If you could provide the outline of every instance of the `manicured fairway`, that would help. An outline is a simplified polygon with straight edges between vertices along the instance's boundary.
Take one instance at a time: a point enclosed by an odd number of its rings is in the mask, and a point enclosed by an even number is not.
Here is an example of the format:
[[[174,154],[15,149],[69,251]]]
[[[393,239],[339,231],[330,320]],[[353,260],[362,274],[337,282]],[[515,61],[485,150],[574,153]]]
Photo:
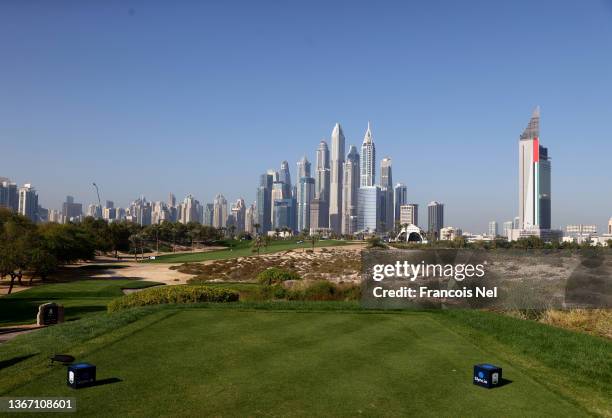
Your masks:
[[[157,312],[158,318],[146,317],[121,330],[121,335],[81,350],[80,360],[92,362],[98,366],[98,378],[110,383],[75,391],[67,388],[64,382],[66,370],[60,367],[43,372],[38,378],[31,378],[9,391],[9,396],[76,396],[79,416],[358,416],[584,416],[589,414],[574,400],[542,384],[551,376],[543,375],[536,379],[527,368],[517,365],[528,363],[539,368],[537,360],[482,344],[460,332],[461,325],[453,326],[454,319],[439,313],[394,313],[291,311],[224,309],[165,309]],[[505,378],[513,382],[492,391],[472,385],[472,365],[480,362],[491,362],[503,366]]]
[[[185,253],[179,254],[172,254],[157,256],[155,260],[148,260],[145,262],[158,263],[199,262],[209,260],[217,260],[256,255],[252,252],[251,241],[242,241],[233,247],[225,249],[206,252]],[[261,247],[260,254],[268,254],[281,251],[312,248],[312,244],[308,242],[303,242],[298,244],[296,240],[274,240],[266,247]],[[338,240],[322,240],[315,244],[315,248],[324,247],[331,247],[349,244],[350,242]]]
[[[61,303],[65,308],[65,319],[70,320],[92,312],[105,311],[107,304],[111,299],[122,295],[122,288],[134,289],[153,286],[159,284],[154,282],[123,279],[107,279],[103,280],[83,280],[72,282],[40,285],[20,292],[5,296],[0,298],[0,325],[7,325],[35,323],[39,305],[44,303],[51,302]]]

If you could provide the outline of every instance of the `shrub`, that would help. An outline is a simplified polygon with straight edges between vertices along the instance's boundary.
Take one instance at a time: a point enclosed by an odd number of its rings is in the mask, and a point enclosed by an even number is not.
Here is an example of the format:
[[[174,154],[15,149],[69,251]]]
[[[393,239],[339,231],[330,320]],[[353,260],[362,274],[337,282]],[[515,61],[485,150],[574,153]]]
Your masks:
[[[287,291],[287,299],[292,300],[308,301],[357,300],[360,298],[360,287],[352,284],[345,285],[339,284],[335,284],[326,280],[317,280],[307,287],[303,289],[292,289]]]
[[[228,289],[216,287],[181,285],[176,286],[164,286],[156,287],[132,293],[116,299],[112,301],[108,304],[108,312],[114,312],[129,308],[148,305],[167,304],[184,304],[206,302],[232,302],[240,300],[238,292]]]
[[[286,270],[279,268],[275,267],[271,267],[257,274],[257,281],[262,284],[269,285],[278,284],[288,280],[301,280],[301,278],[298,274],[293,271]]]

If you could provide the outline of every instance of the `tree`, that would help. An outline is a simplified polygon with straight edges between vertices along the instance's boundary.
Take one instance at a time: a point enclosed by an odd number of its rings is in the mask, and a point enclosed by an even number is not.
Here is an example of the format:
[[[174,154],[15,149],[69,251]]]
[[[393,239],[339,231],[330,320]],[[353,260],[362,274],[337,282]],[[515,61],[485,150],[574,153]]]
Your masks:
[[[316,234],[311,234],[308,239],[312,245],[312,249],[314,250],[316,244],[320,239],[320,235]]]
[[[114,222],[109,225],[108,232],[110,248],[114,253],[114,257],[118,259],[118,251],[127,252],[130,248],[130,238],[131,232],[128,224],[124,222]]]
[[[256,223],[252,226],[255,228],[256,234],[257,235],[259,235],[259,228],[262,226],[258,223]]]

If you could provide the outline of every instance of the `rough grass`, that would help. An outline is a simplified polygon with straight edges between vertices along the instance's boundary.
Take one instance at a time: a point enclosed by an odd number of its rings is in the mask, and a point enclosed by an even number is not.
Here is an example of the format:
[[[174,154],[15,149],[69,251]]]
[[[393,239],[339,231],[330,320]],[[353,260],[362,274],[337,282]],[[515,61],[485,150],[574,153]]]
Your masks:
[[[572,309],[570,310],[547,310],[540,319],[540,322],[554,326],[572,330],[579,331],[612,339],[612,309]]]
[[[235,259],[221,260],[206,264],[190,263],[172,268],[184,273],[196,276],[189,283],[214,280],[221,281],[254,281],[260,273],[270,268],[275,267],[295,272],[306,280],[315,280],[332,279],[336,281],[354,281],[359,279],[361,270],[361,257],[357,251],[325,250],[314,253],[306,253],[294,251],[256,257],[244,257]]]

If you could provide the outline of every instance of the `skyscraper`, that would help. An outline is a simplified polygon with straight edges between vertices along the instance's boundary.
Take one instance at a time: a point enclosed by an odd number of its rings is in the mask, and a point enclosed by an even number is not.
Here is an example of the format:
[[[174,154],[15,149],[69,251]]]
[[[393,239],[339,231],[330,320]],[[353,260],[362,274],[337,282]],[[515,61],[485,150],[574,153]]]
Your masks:
[[[212,203],[208,203],[204,205],[203,212],[203,225],[210,226],[214,225],[213,224],[214,209],[214,205]]]
[[[239,198],[233,206],[232,205],[231,211],[237,233],[245,231],[245,229],[246,206],[243,198]]]
[[[199,222],[198,210],[199,202],[190,194],[185,197],[181,206],[181,223],[186,224],[190,222]]]
[[[278,199],[274,201],[274,216],[273,229],[276,230],[277,229],[288,228],[292,231],[295,231],[296,227],[295,216],[296,209],[295,208],[295,199],[291,198],[284,199]]]
[[[381,217],[380,212],[380,188],[377,186],[363,186],[359,188],[358,195],[358,202],[357,209],[358,215],[357,224],[357,232],[368,234],[380,232],[380,225],[379,225]]]
[[[28,218],[34,222],[38,222],[38,196],[35,189],[33,188],[31,184],[24,184],[24,186],[19,189],[18,197],[19,201],[18,206],[18,213]]]
[[[499,235],[498,225],[497,221],[490,221],[488,225],[488,235],[491,237],[495,237]]]
[[[303,156],[297,163],[297,177],[298,181],[303,177],[311,177],[311,164],[308,160],[306,156]]]
[[[297,231],[310,230],[310,219],[311,203],[314,198],[315,180],[311,177],[300,177],[297,192]]]
[[[265,234],[272,229],[272,221],[271,217],[272,209],[272,203],[271,196],[274,176],[270,172],[260,175],[259,185],[257,189],[257,200],[256,207],[257,211],[256,222],[259,226],[257,233],[261,233]]]
[[[519,210],[520,228],[525,229],[535,228],[547,230],[551,228],[551,165],[548,155],[548,149],[540,145],[540,110],[537,106],[533,113],[528,125],[521,135],[519,141]]]
[[[375,160],[376,162],[375,148],[370,127],[370,123],[368,121],[368,125],[361,148],[361,162],[360,187],[369,187],[375,185]]]
[[[407,188],[405,184],[401,183],[397,183],[394,188],[394,224],[400,221],[400,206],[407,204]]]
[[[341,230],[342,234],[353,234],[357,231],[358,203],[358,196],[360,176],[359,172],[360,168],[360,157],[355,146],[351,146],[344,165],[343,172],[343,212]]]
[[[281,165],[280,170],[278,173],[278,180],[286,185],[286,188],[287,192],[285,192],[285,196],[289,196],[291,188],[291,178],[290,174],[289,163],[286,161],[282,161]]]
[[[169,193],[169,197],[168,202],[167,201],[169,207],[175,207],[176,205],[176,198],[174,194],[173,193]]]
[[[381,162],[381,179],[380,183],[381,191],[381,217],[380,222],[381,228],[381,232],[393,230],[394,226],[394,214],[395,210],[393,202],[393,198],[394,194],[393,190],[392,173],[392,160],[388,157],[384,157]]]
[[[440,203],[436,201],[432,201],[432,202],[428,204],[428,232],[432,235],[434,239],[438,239],[440,236],[440,231],[444,226],[444,204]]]
[[[410,204],[405,204],[400,206],[400,212],[399,221],[400,225],[413,225],[418,226],[418,204],[412,203]]]
[[[62,206],[62,213],[64,218],[66,222],[79,218],[82,214],[82,203],[74,203],[74,198],[71,196],[67,196],[65,201]]]
[[[254,226],[257,221],[257,214],[256,205],[257,204],[253,203],[246,209],[245,214],[245,232],[251,235],[255,234],[255,230]]]
[[[328,147],[326,141],[322,139],[317,150],[315,186],[315,197],[318,201],[318,214],[321,215],[317,224],[317,228],[329,228],[329,211],[330,189],[330,156]]]
[[[609,220],[608,225],[608,234],[612,234],[612,216]]]
[[[342,188],[343,172],[342,174],[345,152],[345,138],[340,124],[336,123],[332,132],[331,141],[330,200],[329,209],[329,219],[330,217],[329,227],[337,234],[341,233],[342,199]]]
[[[0,206],[11,210],[18,213],[19,207],[19,198],[17,186],[16,184],[11,182],[6,178],[0,178]]]
[[[217,228],[221,228],[227,226],[228,210],[227,205],[227,201],[222,194],[218,194],[215,198],[213,202],[213,227]]]

